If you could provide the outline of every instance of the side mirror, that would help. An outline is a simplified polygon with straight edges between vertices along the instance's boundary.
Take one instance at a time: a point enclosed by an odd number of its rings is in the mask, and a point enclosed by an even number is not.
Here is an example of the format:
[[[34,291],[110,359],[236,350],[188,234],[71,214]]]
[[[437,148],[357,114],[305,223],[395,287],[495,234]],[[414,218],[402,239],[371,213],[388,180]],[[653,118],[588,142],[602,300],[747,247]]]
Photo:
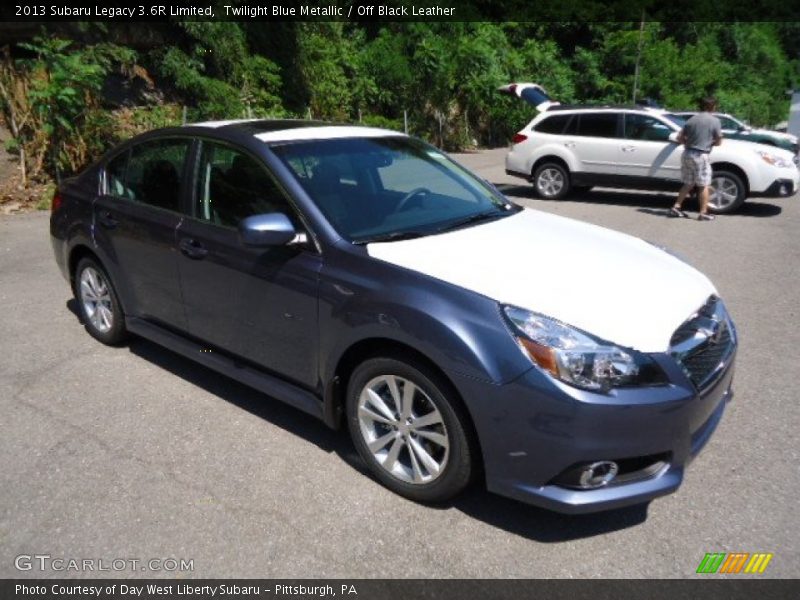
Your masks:
[[[286,245],[297,236],[294,226],[286,215],[282,213],[267,213],[248,217],[240,221],[238,228],[240,238],[242,243],[247,246],[259,247],[280,246]]]
[[[678,137],[680,132],[676,132],[674,131],[669,134],[668,139],[670,142],[679,143]]]

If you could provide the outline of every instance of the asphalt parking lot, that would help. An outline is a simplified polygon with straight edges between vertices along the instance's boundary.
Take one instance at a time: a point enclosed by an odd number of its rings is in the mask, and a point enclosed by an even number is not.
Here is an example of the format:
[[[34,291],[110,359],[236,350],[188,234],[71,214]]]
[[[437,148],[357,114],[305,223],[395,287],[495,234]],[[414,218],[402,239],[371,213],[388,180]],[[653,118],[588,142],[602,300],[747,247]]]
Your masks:
[[[562,201],[538,201],[527,184],[504,175],[503,149],[456,156],[524,205],[628,232],[679,252],[713,280],[736,320],[741,339],[734,398],[711,442],[690,468],[680,491],[643,507],[577,517],[562,516],[504,499],[475,488],[451,505],[431,509],[391,494],[364,474],[346,434],[328,431],[322,423],[146,341],[136,340],[121,348],[104,347],[87,335],[71,309],[69,289],[53,262],[45,213],[0,218],[0,577],[62,576],[66,573],[16,570],[14,557],[26,553],[68,558],[192,559],[193,571],[90,573],[85,575],[193,577],[510,577],[533,578],[562,577],[691,577],[706,552],[774,552],[764,577],[800,577],[800,527],[795,506],[800,495],[800,401],[796,392],[800,366],[800,277],[800,198],[753,200],[740,214],[705,223],[664,217],[673,196],[600,190]]]

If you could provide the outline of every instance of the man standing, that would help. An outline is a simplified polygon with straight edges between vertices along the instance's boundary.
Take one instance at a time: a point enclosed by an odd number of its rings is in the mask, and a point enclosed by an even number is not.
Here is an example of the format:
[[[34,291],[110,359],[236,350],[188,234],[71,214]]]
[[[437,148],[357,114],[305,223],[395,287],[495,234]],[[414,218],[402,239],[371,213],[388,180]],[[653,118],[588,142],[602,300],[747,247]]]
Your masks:
[[[705,97],[700,102],[700,112],[689,119],[685,124],[678,136],[678,142],[685,146],[681,162],[682,186],[675,204],[669,211],[670,216],[687,218],[688,216],[681,208],[686,197],[693,187],[697,187],[700,205],[698,220],[703,221],[713,220],[714,216],[708,213],[709,186],[711,182],[712,171],[709,156],[713,146],[719,146],[722,141],[721,122],[712,114],[716,109],[716,99],[712,97]]]

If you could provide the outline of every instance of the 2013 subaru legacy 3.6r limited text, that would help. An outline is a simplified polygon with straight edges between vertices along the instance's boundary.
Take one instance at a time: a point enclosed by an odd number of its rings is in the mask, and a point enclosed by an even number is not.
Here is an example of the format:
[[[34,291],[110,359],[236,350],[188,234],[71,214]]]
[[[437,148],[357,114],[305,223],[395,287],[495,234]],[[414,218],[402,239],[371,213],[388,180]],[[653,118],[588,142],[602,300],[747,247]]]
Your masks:
[[[441,502],[453,497],[479,475],[490,491],[558,511],[591,512],[644,502],[677,489],[687,464],[711,436],[729,399],[737,341],[733,324],[709,279],[680,259],[642,240],[595,226],[520,207],[430,145],[392,131],[301,121],[251,121],[209,123],[152,131],[120,145],[79,176],[64,182],[53,198],[51,231],[56,260],[72,287],[86,330],[103,343],[119,344],[128,332],[144,337],[322,419],[332,428],[346,422],[357,450],[377,480],[399,494],[418,501]]]

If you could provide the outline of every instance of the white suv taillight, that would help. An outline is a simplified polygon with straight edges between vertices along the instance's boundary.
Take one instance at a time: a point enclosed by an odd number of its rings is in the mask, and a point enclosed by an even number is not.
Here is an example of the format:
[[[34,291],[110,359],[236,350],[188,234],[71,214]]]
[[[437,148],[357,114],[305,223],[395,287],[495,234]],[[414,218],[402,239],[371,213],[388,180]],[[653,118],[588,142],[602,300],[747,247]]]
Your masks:
[[[524,134],[520,133],[516,133],[513,137],[512,139],[512,143],[516,145],[525,141],[528,139],[528,136]]]

